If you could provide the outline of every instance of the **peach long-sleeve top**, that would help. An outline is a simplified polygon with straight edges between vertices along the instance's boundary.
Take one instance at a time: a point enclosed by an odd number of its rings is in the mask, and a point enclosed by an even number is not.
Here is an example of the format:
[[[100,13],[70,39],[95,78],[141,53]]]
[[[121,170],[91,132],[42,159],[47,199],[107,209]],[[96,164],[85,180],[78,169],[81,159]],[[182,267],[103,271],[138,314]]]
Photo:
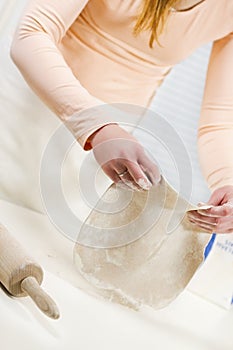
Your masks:
[[[68,125],[71,120],[75,121],[72,132],[80,144],[85,147],[88,137],[101,126],[113,122],[111,116],[81,113],[89,108],[105,103],[127,103],[148,106],[159,86],[173,66],[185,58],[200,46],[210,41],[214,42],[210,59],[199,125],[198,136],[199,157],[203,173],[211,190],[229,184],[233,185],[233,18],[233,0],[204,0],[192,8],[184,11],[171,12],[167,20],[165,29],[159,38],[161,47],[155,42],[152,49],[148,45],[150,33],[146,31],[135,37],[132,32],[141,1],[140,0],[31,0],[26,7],[16,31],[11,49],[11,56],[30,86],[49,107]]]

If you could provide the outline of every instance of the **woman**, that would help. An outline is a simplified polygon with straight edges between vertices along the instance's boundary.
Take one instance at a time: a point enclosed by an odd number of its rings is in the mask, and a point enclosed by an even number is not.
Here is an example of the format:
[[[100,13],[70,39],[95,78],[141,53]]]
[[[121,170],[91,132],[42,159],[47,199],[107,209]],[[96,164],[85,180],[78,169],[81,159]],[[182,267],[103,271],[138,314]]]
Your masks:
[[[142,147],[132,135],[120,127],[110,116],[87,116],[83,112],[89,108],[101,105],[103,101],[107,103],[121,102],[148,107],[159,86],[174,65],[189,55],[193,50],[210,41],[214,41],[208,71],[199,127],[198,140],[200,160],[203,172],[212,194],[208,204],[215,206],[207,211],[190,215],[190,221],[208,232],[227,233],[233,232],[233,157],[231,152],[233,144],[233,71],[232,67],[233,51],[233,0],[175,0],[71,0],[67,1],[55,0],[30,0],[25,10],[15,34],[11,49],[11,56],[30,86],[40,97],[64,122],[84,149],[94,148],[96,158],[107,175],[115,182],[123,183],[133,188],[149,189],[151,185],[158,183],[160,177],[158,168],[146,155]],[[111,153],[108,144],[115,139],[114,154],[110,154],[108,161],[103,163],[103,155]]]

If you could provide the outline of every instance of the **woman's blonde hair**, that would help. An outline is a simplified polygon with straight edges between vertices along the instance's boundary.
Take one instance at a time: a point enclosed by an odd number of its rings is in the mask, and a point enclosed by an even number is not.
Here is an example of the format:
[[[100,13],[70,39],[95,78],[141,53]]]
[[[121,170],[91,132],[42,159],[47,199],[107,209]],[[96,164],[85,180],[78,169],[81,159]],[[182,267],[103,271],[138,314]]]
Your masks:
[[[134,27],[134,34],[137,35],[144,30],[150,30],[151,34],[149,42],[149,45],[152,49],[154,41],[159,43],[158,38],[162,31],[163,31],[166,19],[168,17],[170,9],[173,6],[179,1],[177,0],[143,0],[142,2],[141,11],[139,15],[136,20],[136,23]]]

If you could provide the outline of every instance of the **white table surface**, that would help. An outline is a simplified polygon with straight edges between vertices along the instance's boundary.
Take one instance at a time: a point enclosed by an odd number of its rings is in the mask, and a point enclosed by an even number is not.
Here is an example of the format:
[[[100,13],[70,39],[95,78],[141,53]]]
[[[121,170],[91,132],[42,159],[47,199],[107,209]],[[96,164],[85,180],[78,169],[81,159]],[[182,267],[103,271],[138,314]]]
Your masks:
[[[37,309],[29,298],[11,298],[0,288],[0,308],[1,312],[0,321],[1,349],[12,350],[16,348],[27,350],[48,349],[82,349],[86,350],[97,349],[145,349],[212,350],[233,350],[233,310],[227,311],[202,299],[188,291],[184,291],[170,306],[158,311],[146,308],[138,312],[101,300],[87,292],[87,285],[78,275],[72,263],[72,252],[73,244],[60,234],[52,225],[46,216],[4,201],[0,201],[0,220],[44,268],[45,274],[43,286],[58,303],[62,317],[56,321],[50,320]]]

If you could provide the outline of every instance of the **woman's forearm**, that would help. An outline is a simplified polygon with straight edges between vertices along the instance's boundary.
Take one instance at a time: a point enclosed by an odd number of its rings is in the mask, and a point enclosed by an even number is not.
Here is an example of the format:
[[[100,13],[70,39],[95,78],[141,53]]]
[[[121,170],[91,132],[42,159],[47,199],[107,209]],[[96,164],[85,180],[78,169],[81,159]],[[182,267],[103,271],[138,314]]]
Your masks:
[[[224,38],[215,42],[212,51],[208,70],[205,90],[198,133],[198,145],[200,164],[205,178],[212,192],[216,189],[225,185],[233,185],[233,71],[232,67],[233,57],[233,34],[230,34]]]

